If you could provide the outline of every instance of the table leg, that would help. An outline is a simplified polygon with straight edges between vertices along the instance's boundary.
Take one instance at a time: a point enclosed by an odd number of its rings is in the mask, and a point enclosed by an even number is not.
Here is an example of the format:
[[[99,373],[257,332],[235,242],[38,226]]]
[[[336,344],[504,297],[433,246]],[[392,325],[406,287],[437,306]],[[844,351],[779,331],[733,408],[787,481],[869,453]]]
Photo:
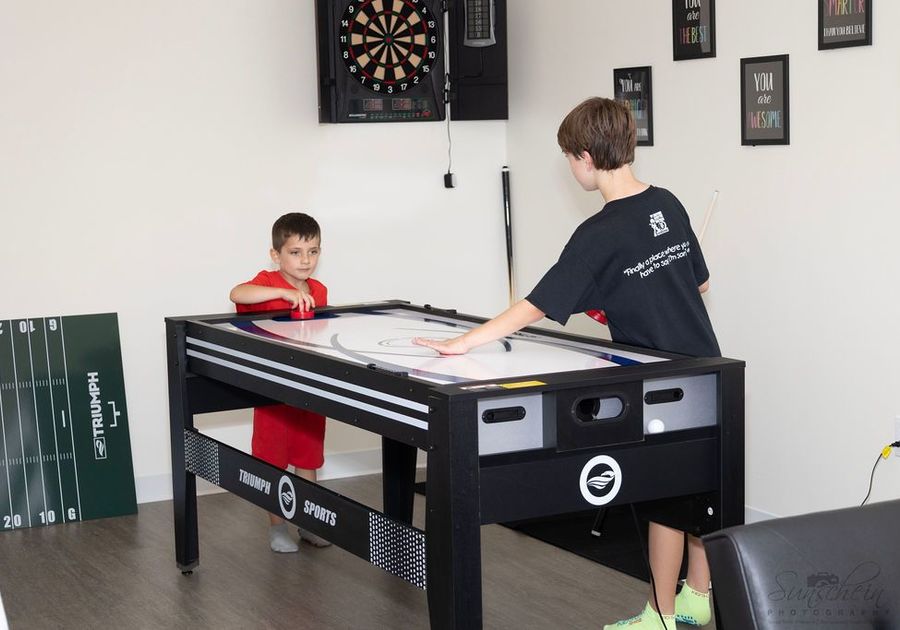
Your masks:
[[[167,321],[167,349],[172,466],[176,561],[183,573],[189,573],[199,563],[199,551],[197,517],[196,476],[186,470],[184,446],[185,442],[185,428],[193,428],[193,416],[189,408],[186,381],[186,363],[184,323]]]
[[[426,505],[427,509],[426,524],[427,589],[431,629],[477,630],[482,628],[482,612],[479,469],[476,406],[475,400],[449,404],[445,401],[430,401],[435,411],[429,418],[430,449],[427,458]]]
[[[383,496],[383,511],[385,515],[395,520],[408,524],[412,523],[417,452],[418,448],[382,436]]]
[[[722,528],[744,524],[745,486],[745,443],[744,410],[745,405],[744,392],[744,371],[741,367],[722,370],[720,387],[722,391],[720,428],[721,432],[720,471],[721,484],[719,489],[721,500],[720,516]]]

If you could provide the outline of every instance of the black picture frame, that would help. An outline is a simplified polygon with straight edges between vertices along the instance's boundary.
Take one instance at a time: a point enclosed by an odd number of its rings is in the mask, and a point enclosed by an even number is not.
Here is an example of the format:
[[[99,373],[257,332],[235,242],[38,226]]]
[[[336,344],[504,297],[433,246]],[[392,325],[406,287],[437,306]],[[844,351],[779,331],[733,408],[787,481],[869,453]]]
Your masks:
[[[625,103],[631,111],[636,123],[638,146],[653,146],[652,80],[651,66],[642,66],[614,69],[614,96],[615,100]]]
[[[872,45],[872,0],[851,0],[845,3],[838,0],[817,0],[818,6],[818,50],[824,50],[860,46]]]
[[[745,58],[740,60],[741,106],[741,144],[749,146],[764,145],[790,145],[789,84],[789,54],[780,55]]]
[[[673,60],[677,61],[716,57],[716,37],[715,0],[672,0],[672,26]]]

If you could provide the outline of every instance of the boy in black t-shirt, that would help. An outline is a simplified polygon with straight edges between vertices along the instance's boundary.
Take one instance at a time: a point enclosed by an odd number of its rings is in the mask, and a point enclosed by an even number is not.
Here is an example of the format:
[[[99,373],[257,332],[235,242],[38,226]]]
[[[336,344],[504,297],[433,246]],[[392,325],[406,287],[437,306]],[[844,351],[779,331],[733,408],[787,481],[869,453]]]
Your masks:
[[[572,313],[605,309],[613,341],[695,356],[720,356],[718,344],[700,294],[708,290],[709,273],[685,210],[672,193],[636,180],[631,170],[636,142],[635,122],[625,105],[605,98],[591,98],[577,106],[565,117],[558,131],[558,142],[578,183],[587,191],[599,191],[606,202],[602,210],[582,223],[574,232],[555,265],[542,278],[529,295],[492,320],[451,340],[418,339],[414,341],[444,354],[462,354],[475,347],[506,336],[546,316],[564,325]],[[701,540],[688,534],[688,576],[680,594],[675,595],[684,548],[685,533],[651,521],[649,532],[649,553],[655,588],[641,614],[605,627],[638,630],[675,630],[675,621],[704,626],[711,618],[708,591],[710,573]]]

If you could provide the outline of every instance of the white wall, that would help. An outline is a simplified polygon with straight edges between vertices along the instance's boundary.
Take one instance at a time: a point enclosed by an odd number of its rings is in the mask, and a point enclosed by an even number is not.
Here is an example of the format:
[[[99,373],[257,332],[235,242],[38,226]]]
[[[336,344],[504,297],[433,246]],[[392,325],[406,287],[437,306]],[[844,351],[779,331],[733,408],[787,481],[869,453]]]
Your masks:
[[[557,125],[570,108],[589,95],[612,96],[612,68],[652,65],[655,146],[637,149],[636,168],[639,178],[671,189],[687,206],[697,229],[714,188],[721,192],[704,244],[714,286],[706,301],[725,356],[747,360],[747,502],[752,514],[788,515],[861,502],[877,452],[893,438],[893,417],[900,412],[900,356],[898,284],[900,217],[892,187],[900,165],[900,84],[897,72],[900,43],[889,26],[900,23],[900,5],[892,1],[875,4],[874,46],[821,52],[816,49],[816,2],[717,2],[717,58],[672,62],[670,2],[561,0],[510,4],[511,109],[508,142],[513,185],[518,284],[524,295],[553,261],[573,228],[601,205],[598,196],[583,193],[571,179],[555,141]],[[740,146],[739,58],[790,53],[791,146],[750,148]],[[893,458],[879,466],[874,499],[900,498],[900,460]],[[583,316],[569,328],[595,334],[607,332]]]
[[[323,255],[318,275],[329,287],[331,303],[397,298],[488,314],[505,306],[505,259],[500,170],[506,159],[505,122],[453,124],[453,162],[459,187],[445,191],[441,178],[447,167],[446,127],[442,124],[318,125],[314,3],[304,0],[155,2],[82,0],[78,2],[3,2],[0,26],[0,284],[3,288],[0,318],[116,311],[119,315],[134,461],[140,499],[162,498],[168,493],[169,449],[163,316],[229,311],[228,290],[268,266],[269,230],[274,219],[287,210],[308,210],[323,228]],[[328,454],[373,448],[380,443],[368,434],[332,422],[327,443]],[[228,414],[202,422],[227,441],[248,444],[247,414]]]

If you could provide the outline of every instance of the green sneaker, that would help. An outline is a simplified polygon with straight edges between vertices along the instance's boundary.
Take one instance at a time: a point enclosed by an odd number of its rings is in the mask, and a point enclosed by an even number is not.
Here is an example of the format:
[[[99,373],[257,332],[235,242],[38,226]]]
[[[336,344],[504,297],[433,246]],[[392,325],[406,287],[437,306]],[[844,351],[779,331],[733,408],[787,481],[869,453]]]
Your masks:
[[[701,626],[709,623],[711,619],[711,607],[708,593],[701,593],[692,588],[685,582],[681,590],[675,599],[675,617],[678,622],[694,626]]]
[[[661,621],[660,616],[651,606],[648,602],[642,612],[637,616],[604,626],[604,630],[619,630],[626,628],[629,630],[676,630],[676,620],[674,615],[663,615]]]

